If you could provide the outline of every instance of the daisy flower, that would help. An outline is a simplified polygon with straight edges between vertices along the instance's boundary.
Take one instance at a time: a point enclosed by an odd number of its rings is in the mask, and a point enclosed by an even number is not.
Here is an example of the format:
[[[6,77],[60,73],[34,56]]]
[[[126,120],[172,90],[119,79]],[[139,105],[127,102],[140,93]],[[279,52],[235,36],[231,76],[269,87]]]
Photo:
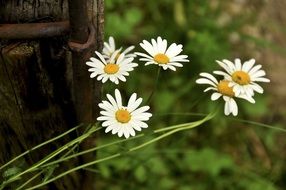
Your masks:
[[[148,54],[138,52],[134,53],[142,57],[138,60],[142,61],[146,61],[145,65],[156,64],[160,66],[165,70],[170,69],[174,71],[176,71],[176,67],[183,67],[183,64],[179,62],[189,62],[188,57],[187,55],[178,55],[183,51],[182,47],[184,47],[180,44],[172,43],[167,49],[167,40],[157,36],[157,40],[153,39],[151,39],[151,43],[145,40],[144,39],[142,43],[140,43],[140,45]]]
[[[226,80],[222,80],[218,82],[216,78],[212,75],[208,73],[200,73],[201,78],[197,79],[195,83],[202,84],[207,84],[212,86],[207,88],[203,91],[206,92],[210,90],[216,91],[211,95],[211,100],[214,101],[222,97],[225,102],[224,109],[224,114],[228,116],[231,112],[235,117],[238,113],[238,107],[234,98],[235,98],[235,94],[233,87],[229,86],[230,81]],[[245,95],[238,95],[240,96],[236,96],[236,97],[241,98],[247,100],[252,103],[255,103],[254,99]]]
[[[125,54],[125,57],[128,58],[132,57],[136,57],[136,55],[132,53],[128,53],[131,52],[135,47],[136,46],[131,46],[126,49],[122,52],[120,51],[122,51],[122,47],[118,49],[116,49],[116,47],[114,39],[112,36],[110,36],[108,42],[104,42],[104,47],[102,52],[103,56],[105,59],[109,59],[115,51],[119,51],[118,52],[116,56],[116,60],[120,55],[121,54]]]
[[[221,61],[217,61],[217,63],[227,72],[219,71],[214,71],[215,74],[221,75],[225,77],[225,79],[230,81],[230,86],[233,87],[236,96],[241,94],[245,94],[248,96],[253,96],[255,91],[259,93],[263,93],[263,88],[255,82],[270,82],[270,80],[264,77],[266,74],[264,70],[261,70],[262,65],[258,65],[254,66],[255,62],[255,59],[251,59],[247,61],[242,64],[240,59],[235,59],[234,63],[228,60],[225,59]]]
[[[96,119],[99,121],[103,121],[102,126],[106,127],[105,132],[107,133],[111,131],[112,135],[117,133],[120,138],[123,134],[125,138],[129,138],[129,136],[135,136],[135,130],[139,131],[143,128],[147,128],[149,126],[144,122],[148,121],[152,114],[147,112],[150,108],[149,106],[144,106],[139,108],[139,106],[143,100],[142,98],[137,98],[137,94],[135,93],[132,94],[128,102],[127,106],[122,106],[122,98],[119,90],[117,88],[115,91],[115,99],[109,93],[107,96],[108,101],[103,101],[98,105],[103,111],[100,112],[101,116]]]
[[[131,57],[127,58],[123,53],[116,59],[117,54],[118,56],[118,50],[113,53],[108,61],[104,59],[103,55],[96,51],[95,53],[99,58],[99,59],[92,57],[91,56],[90,61],[86,62],[87,65],[91,67],[88,71],[92,72],[89,78],[93,78],[97,76],[97,80],[102,81],[102,83],[105,83],[108,79],[118,85],[119,81],[120,80],[124,82],[126,81],[125,75],[126,76],[130,75],[129,74],[128,72],[133,71],[135,66],[136,68],[138,65],[137,63],[133,63],[134,58]]]

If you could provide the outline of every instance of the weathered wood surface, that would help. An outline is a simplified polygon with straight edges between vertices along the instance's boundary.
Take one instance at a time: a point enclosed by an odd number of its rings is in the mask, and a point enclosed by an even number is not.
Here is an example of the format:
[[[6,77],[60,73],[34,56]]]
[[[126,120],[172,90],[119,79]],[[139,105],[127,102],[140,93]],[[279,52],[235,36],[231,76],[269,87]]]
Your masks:
[[[0,15],[1,23],[21,23],[37,21],[41,20],[50,19],[57,21],[64,20],[68,19],[68,5],[67,0],[0,0]]]
[[[67,45],[68,36],[47,39],[41,39],[30,41],[23,40],[19,41],[0,41],[1,54],[0,61],[0,165],[5,163],[17,155],[34,146],[44,141],[62,133],[77,124],[76,116],[73,102],[71,53]],[[33,0],[0,0],[0,24],[7,23],[46,22],[68,20],[68,6],[66,0],[43,0],[39,1]],[[93,189],[93,179],[83,171],[79,171],[67,176],[48,185],[46,189]],[[96,28],[96,44],[92,51],[102,48],[103,28],[103,0],[88,0],[88,11],[89,19]],[[76,137],[77,134],[73,133],[65,138],[30,154],[19,162],[15,162],[16,166],[25,168],[39,160],[49,153],[70,140]],[[90,81],[90,86],[92,89],[91,115],[90,120],[92,121],[98,112],[97,105],[100,96],[99,91],[100,85]],[[91,154],[87,157],[81,158],[67,162],[56,170],[58,174],[84,161],[91,159]],[[94,145],[94,140],[90,139],[82,146],[86,148]],[[1,177],[3,171],[0,171],[0,181],[4,180]]]

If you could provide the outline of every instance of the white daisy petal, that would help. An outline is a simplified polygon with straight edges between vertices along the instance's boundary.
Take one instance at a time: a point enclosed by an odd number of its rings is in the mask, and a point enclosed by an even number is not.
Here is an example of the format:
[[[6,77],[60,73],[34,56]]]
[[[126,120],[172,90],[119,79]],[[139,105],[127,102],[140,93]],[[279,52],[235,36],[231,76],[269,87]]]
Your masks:
[[[121,47],[117,49],[116,50],[116,46],[113,36],[109,37],[108,42],[104,42],[104,47],[102,51],[102,56],[111,62],[114,63],[114,61],[121,53],[122,49]],[[131,57],[136,57],[136,55],[132,53],[129,53],[135,48],[134,46],[130,46],[122,52],[125,56],[126,58]],[[114,56],[112,60],[111,57],[111,56],[116,52],[117,52],[115,58]]]
[[[261,77],[253,79],[253,81],[258,82],[270,82],[270,80],[266,78],[259,78]]]
[[[121,108],[122,106],[122,100],[120,92],[118,89],[115,89],[115,96],[116,102],[118,107]]]
[[[96,52],[96,53],[99,58],[99,59],[94,58],[90,58],[91,61],[86,62],[87,66],[93,67],[88,69],[89,72],[92,72],[90,76],[92,78],[97,77],[97,81],[102,81],[103,84],[109,80],[115,84],[119,84],[119,80],[125,82],[126,80],[127,79],[123,76],[129,76],[128,72],[135,70],[133,69],[139,65],[137,63],[133,63],[134,57],[128,57],[123,53],[119,53],[120,50],[115,50],[110,56],[108,62],[105,60],[103,55],[98,52]]]
[[[216,92],[212,94],[211,99],[213,101],[215,101],[216,100],[222,96],[222,94]]]
[[[261,70],[258,71],[251,75],[251,78],[255,78],[262,77],[266,75],[265,71]]]
[[[129,104],[128,102],[128,109],[131,113],[132,112],[139,107],[140,103],[141,104],[143,100],[144,99],[141,98],[137,99],[133,104]]]
[[[251,75],[258,71],[261,67],[262,69],[262,65],[257,65],[253,67],[252,67],[248,73]]]
[[[148,128],[148,126],[145,122],[139,121],[135,122],[137,123],[139,127],[144,128]]]
[[[250,59],[250,60],[245,62],[242,67],[242,70],[246,72],[249,72],[251,68],[252,68],[255,63],[255,59]]]
[[[129,130],[131,129],[127,127],[124,131],[123,130],[124,136],[125,138],[129,138],[130,134]]]
[[[227,73],[222,71],[213,71],[214,74],[220,75],[226,77],[231,76]]]
[[[176,68],[173,66],[169,64],[167,67],[168,68],[174,71],[176,71]]]
[[[217,63],[220,63],[218,64],[226,70],[224,71],[227,71],[229,73],[233,72],[235,70],[235,66],[234,65],[231,61],[225,59],[223,60],[221,61],[223,62],[217,61]]]
[[[183,67],[183,63],[182,65],[181,62],[189,62],[188,57],[187,55],[178,55],[183,51],[182,47],[184,47],[180,44],[178,45],[174,43],[172,43],[167,49],[167,40],[160,37],[157,37],[157,39],[151,39],[151,42],[144,40],[143,41],[140,45],[148,54],[137,52],[135,54],[142,57],[138,59],[145,62],[145,66],[153,64],[156,64],[161,67],[165,70],[169,69],[175,71],[176,71],[176,67]]]
[[[159,52],[165,54],[167,47],[167,40],[164,39],[159,45]]]
[[[201,84],[207,84],[211,85],[215,87],[217,86],[214,82],[209,79],[203,78],[199,78],[201,79],[197,79],[196,82],[196,83]]]
[[[266,74],[264,70],[261,70],[262,65],[255,65],[254,67],[255,61],[253,58],[247,61],[242,64],[241,63],[240,59],[235,59],[234,63],[228,60],[218,61],[217,60],[218,64],[227,72],[219,71],[215,71],[214,73],[225,77],[225,79],[231,81],[230,83],[230,87],[232,87],[236,97],[237,97],[244,94],[250,97],[254,95],[254,91],[259,93],[263,93],[263,89],[256,83],[259,82],[270,82],[270,80],[264,77]]]
[[[204,92],[206,92],[210,90],[215,90],[216,92],[217,89],[213,87],[209,87],[205,89]]]
[[[250,85],[251,89],[252,89],[257,92],[262,94],[264,90],[263,89],[261,86],[255,83],[253,83]]]
[[[140,43],[140,45],[141,47],[152,56],[154,56],[154,52],[155,52],[153,47],[152,44],[145,40],[144,39],[142,43]]]
[[[120,109],[120,107],[118,107],[116,100],[109,94],[106,95],[109,101],[112,105],[112,106],[118,108],[116,109]]]
[[[241,60],[237,58],[236,60],[235,58],[235,67],[237,70],[241,70],[242,69]]]
[[[140,98],[137,99],[137,94],[133,93],[129,99],[127,106],[122,106],[122,99],[120,91],[117,88],[115,91],[115,97],[113,97],[109,94],[105,95],[107,96],[108,101],[105,100],[98,104],[101,109],[100,115],[97,119],[98,121],[102,121],[102,126],[106,128],[105,131],[107,133],[111,131],[112,134],[116,134],[120,137],[124,136],[125,138],[129,138],[130,136],[134,136],[136,135],[135,131],[141,131],[141,128],[146,128],[149,126],[145,122],[149,120],[152,115],[151,113],[145,112],[151,108],[148,106],[139,107],[143,100]]]
[[[235,93],[235,88],[237,87],[236,83],[235,85],[231,85],[231,81],[224,79],[218,82],[216,78],[212,75],[208,73],[200,73],[200,76],[205,78],[200,78],[196,80],[196,83],[203,84],[207,84],[212,86],[207,88],[203,91],[206,92],[210,90],[216,91],[211,94],[211,100],[214,101],[218,100],[221,96],[225,102],[224,109],[224,113],[225,115],[229,115],[231,112],[235,117],[238,113],[238,108],[236,103],[234,99],[233,100]],[[224,64],[223,62],[222,65]]]
[[[171,44],[169,48],[167,50],[165,54],[169,57],[172,58],[176,56],[182,52],[182,50],[181,46],[177,46],[174,42],[173,44]]]
[[[249,102],[254,104],[255,102],[255,100],[250,96],[248,96],[244,94],[237,97],[243,99],[244,99],[248,101],[249,101]]]
[[[116,46],[115,47],[115,42],[113,37],[111,35],[109,38],[109,44],[112,50],[114,51]]]
[[[218,82],[216,78],[212,75],[208,73],[200,73],[200,76],[210,79],[214,84],[218,84]]]
[[[230,114],[229,103],[228,101],[225,101],[224,109],[224,113],[225,115],[229,115]]]
[[[140,108],[135,110],[135,111],[132,112],[132,115],[136,115],[147,111],[151,108],[148,106],[144,106]]]
[[[158,49],[158,45],[156,40],[155,39],[151,39],[151,41],[154,51],[159,52]]]
[[[142,129],[139,123],[137,122],[131,121],[130,123],[132,126],[134,130],[138,131],[142,131]],[[148,126],[146,123],[147,127],[148,127]]]
[[[127,48],[121,53],[127,54],[135,48],[135,46],[131,46]]]
[[[105,83],[108,79],[109,77],[108,76],[104,76],[102,80],[102,83]]]
[[[97,76],[98,74],[95,72],[93,72],[90,76],[90,78],[93,78]]]
[[[96,51],[95,52],[96,54],[99,58],[101,62],[106,64],[106,60],[104,58],[102,54]]]
[[[119,126],[112,126],[112,134],[115,134],[119,132],[121,126],[117,125]]]
[[[134,130],[133,127],[130,127],[129,129],[129,133],[131,136],[135,136],[136,135]]]
[[[124,131],[123,125],[120,129],[119,127],[118,133],[117,131],[118,137],[121,137],[123,135]]]
[[[113,130],[114,129],[111,125],[109,126],[105,129],[105,133],[107,133]]]
[[[230,101],[230,105],[232,114],[235,116],[239,115],[238,114],[238,108],[236,103],[234,99],[231,98]]]
[[[176,62],[170,62],[169,64],[173,66],[179,67],[183,67],[183,64]]]

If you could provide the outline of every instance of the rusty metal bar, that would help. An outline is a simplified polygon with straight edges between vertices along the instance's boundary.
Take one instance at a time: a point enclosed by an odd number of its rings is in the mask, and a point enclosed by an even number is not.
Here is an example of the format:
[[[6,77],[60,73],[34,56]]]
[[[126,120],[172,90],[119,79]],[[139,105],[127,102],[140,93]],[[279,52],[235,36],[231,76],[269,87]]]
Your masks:
[[[89,33],[88,29],[88,25],[89,21],[88,22],[87,5],[87,0],[70,0],[68,1],[69,7],[69,15],[71,31],[71,41],[77,42],[80,43],[85,43],[87,40]]]
[[[73,80],[74,102],[77,116],[77,120],[80,124],[82,122],[86,123],[92,122],[92,107],[91,103],[93,98],[92,93],[91,83],[87,69],[85,63],[91,55],[91,49],[95,48],[85,44],[89,43],[93,43],[94,47],[94,42],[89,42],[89,38],[95,40],[94,36],[91,38],[88,37],[91,35],[95,35],[89,27],[89,23],[87,13],[87,0],[69,0],[69,15],[70,25],[71,31],[69,44],[72,51]],[[75,51],[76,47],[86,47],[79,51]]]
[[[62,21],[60,22],[39,23],[35,23],[15,24],[0,24],[0,39],[29,39],[46,38],[64,35],[70,32],[70,26],[69,21]]]
[[[73,41],[70,40],[68,43],[68,44],[70,48],[73,52],[83,52],[91,48],[95,48],[94,47],[96,41],[95,36],[95,29],[93,25],[91,23],[89,26],[89,35],[87,40],[86,43],[82,44],[81,43],[77,43]]]
[[[94,107],[93,84],[91,79],[90,81],[88,70],[85,63],[93,54],[95,49],[95,30],[91,23],[89,26],[89,20],[87,12],[87,0],[68,0],[69,8],[69,16],[71,32],[69,46],[72,51],[73,84],[74,106],[76,110],[77,122],[80,123],[90,123],[96,121],[93,117]],[[94,185],[94,176],[87,171],[83,171],[83,178],[81,190],[94,190],[93,183]],[[94,146],[94,139],[91,137],[81,144],[80,147],[83,151]],[[94,154],[88,154],[80,158],[85,162],[89,162],[94,159]]]

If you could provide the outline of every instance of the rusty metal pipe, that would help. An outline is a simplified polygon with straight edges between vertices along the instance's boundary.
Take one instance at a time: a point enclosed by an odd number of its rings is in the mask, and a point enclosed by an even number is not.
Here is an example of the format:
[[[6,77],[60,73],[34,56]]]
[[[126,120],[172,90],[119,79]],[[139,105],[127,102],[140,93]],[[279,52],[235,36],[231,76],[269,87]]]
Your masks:
[[[94,44],[88,40],[90,35],[96,35],[90,33],[88,24],[89,22],[87,12],[87,0],[69,0],[69,13],[70,27],[71,29],[69,45],[70,45],[72,51],[72,55],[73,77],[74,99],[78,122],[92,122],[92,108],[91,104],[92,100],[91,84],[88,72],[85,63],[91,55],[91,50],[95,47],[89,46]],[[76,51],[77,47],[86,47],[80,51]],[[87,45],[88,42],[91,45]]]
[[[0,39],[29,39],[46,38],[64,35],[68,33],[69,33],[70,29],[69,21],[62,21],[60,22],[39,23],[35,23],[15,24],[0,24]]]
[[[94,106],[92,103],[94,102],[93,91],[93,84],[89,77],[88,69],[85,63],[92,55],[95,49],[95,31],[89,21],[87,10],[87,0],[68,0],[69,10],[69,16],[71,32],[70,37],[69,45],[72,51],[73,82],[73,86],[74,104],[78,123],[91,123],[95,121],[95,118],[93,118]],[[86,171],[83,171],[83,179],[82,183],[81,190],[94,190],[94,178],[95,176]],[[91,137],[81,144],[80,147],[83,151],[94,146],[94,139]],[[94,154],[88,154],[80,158],[86,163],[94,159]]]
[[[70,0],[68,1],[69,9],[69,16],[71,31],[71,41],[83,44],[84,43],[87,41],[89,33],[88,29],[88,25],[89,21],[88,22],[87,5],[87,0]]]

